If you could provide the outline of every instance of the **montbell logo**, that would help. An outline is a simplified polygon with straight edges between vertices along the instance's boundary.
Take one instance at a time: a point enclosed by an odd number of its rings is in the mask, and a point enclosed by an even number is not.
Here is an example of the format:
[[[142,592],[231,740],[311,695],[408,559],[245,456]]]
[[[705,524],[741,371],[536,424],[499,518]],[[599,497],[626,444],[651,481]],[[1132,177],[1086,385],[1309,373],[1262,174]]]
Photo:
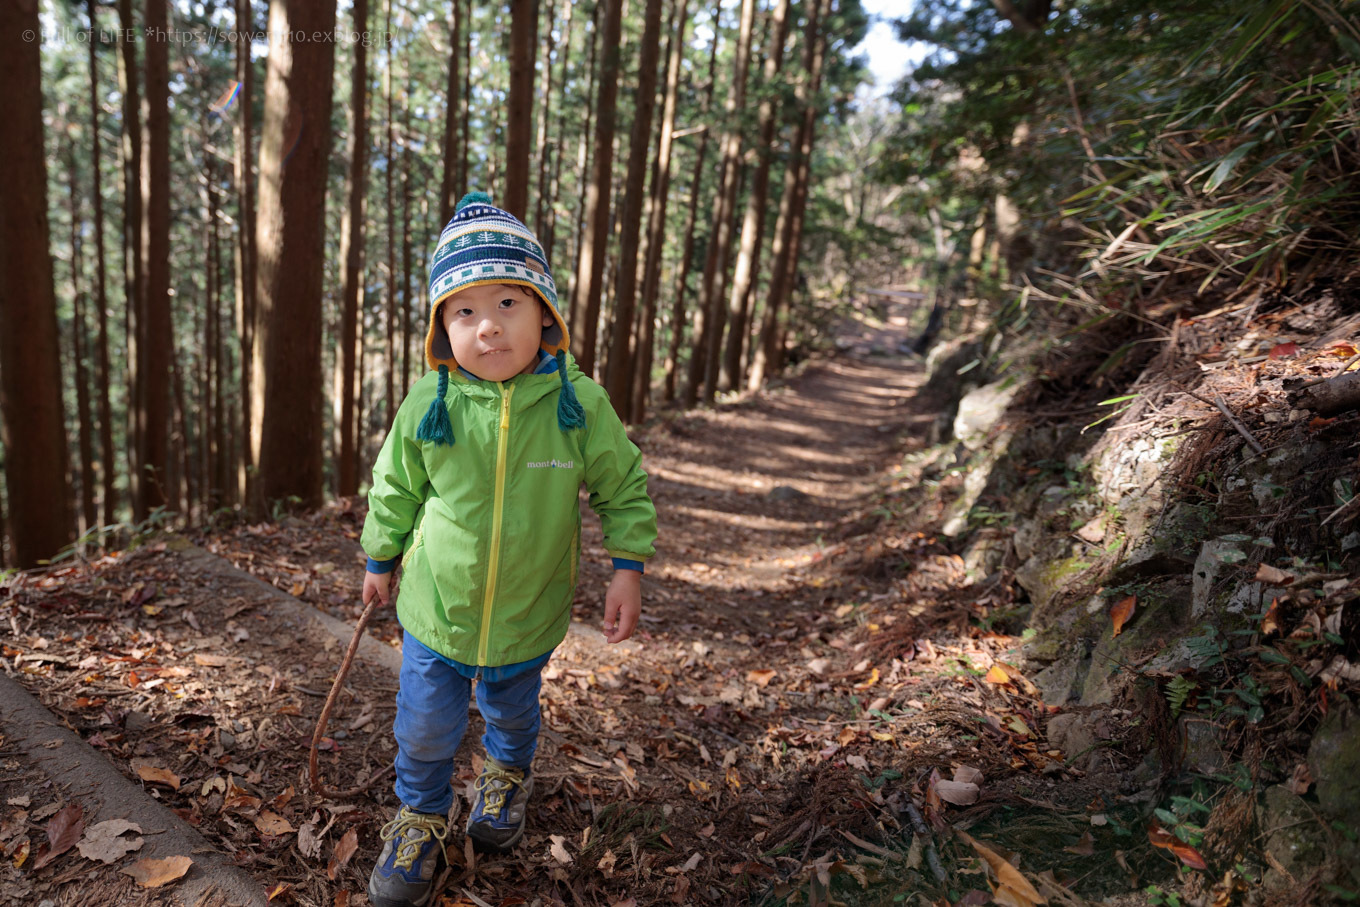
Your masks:
[[[561,461],[554,458],[546,461],[531,461],[526,464],[527,468],[533,469],[537,468],[574,469],[574,460]]]

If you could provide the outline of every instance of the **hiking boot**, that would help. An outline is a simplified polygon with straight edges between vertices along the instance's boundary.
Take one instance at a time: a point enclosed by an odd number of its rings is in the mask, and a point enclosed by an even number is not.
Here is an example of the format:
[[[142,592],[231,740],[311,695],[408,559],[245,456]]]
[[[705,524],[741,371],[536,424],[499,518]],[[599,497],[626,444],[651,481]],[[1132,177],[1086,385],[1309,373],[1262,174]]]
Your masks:
[[[394,819],[381,828],[380,835],[384,845],[369,881],[368,896],[373,907],[424,907],[432,901],[434,879],[444,859],[444,840],[448,833],[448,822],[444,816],[416,812],[403,805]]]
[[[505,767],[488,758],[482,773],[475,783],[477,796],[465,830],[478,853],[507,854],[521,838],[525,828],[527,803],[532,793],[533,783],[530,771]]]

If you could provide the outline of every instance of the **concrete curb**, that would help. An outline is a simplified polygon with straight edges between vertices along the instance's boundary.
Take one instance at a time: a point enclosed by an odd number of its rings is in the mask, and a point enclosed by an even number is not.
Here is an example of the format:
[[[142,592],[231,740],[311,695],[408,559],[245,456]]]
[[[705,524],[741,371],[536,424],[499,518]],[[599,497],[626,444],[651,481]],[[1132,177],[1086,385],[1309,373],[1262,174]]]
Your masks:
[[[195,861],[184,878],[161,891],[187,905],[223,903],[236,907],[265,907],[267,900],[263,884],[238,867],[170,809],[156,802],[139,786],[125,777],[100,753],[67,728],[17,681],[0,673],[0,723],[11,743],[63,788],[79,793],[80,801],[87,809],[86,826],[110,819],[125,819],[140,825],[145,843],[141,849],[122,862],[126,866],[139,859],[189,856]]]

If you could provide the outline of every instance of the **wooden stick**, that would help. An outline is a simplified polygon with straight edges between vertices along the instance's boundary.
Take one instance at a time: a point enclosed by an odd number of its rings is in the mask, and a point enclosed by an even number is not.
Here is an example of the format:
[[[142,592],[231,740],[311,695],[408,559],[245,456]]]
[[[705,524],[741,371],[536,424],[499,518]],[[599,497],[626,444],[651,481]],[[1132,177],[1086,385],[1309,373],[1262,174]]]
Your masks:
[[[1245,439],[1258,455],[1265,455],[1265,449],[1249,431],[1226,406],[1221,396],[1216,396],[1213,401],[1208,400],[1192,391],[1186,390],[1187,394],[1208,405],[1215,406],[1225,417],[1236,431]]]
[[[309,756],[309,780],[312,791],[319,796],[330,799],[346,799],[364,792],[377,780],[393,770],[395,766],[389,766],[387,770],[375,773],[359,786],[344,790],[337,790],[327,787],[320,779],[318,767],[318,745],[324,735],[333,707],[352,664],[367,625],[381,600],[375,595],[366,607],[358,621],[347,651],[330,690],[313,734]]]

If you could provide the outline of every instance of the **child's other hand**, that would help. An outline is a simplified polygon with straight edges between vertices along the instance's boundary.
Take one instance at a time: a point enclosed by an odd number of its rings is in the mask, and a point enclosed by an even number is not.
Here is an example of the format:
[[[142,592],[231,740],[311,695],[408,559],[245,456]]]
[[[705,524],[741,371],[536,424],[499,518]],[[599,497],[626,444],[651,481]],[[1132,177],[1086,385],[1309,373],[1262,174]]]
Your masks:
[[[606,641],[611,644],[618,643],[630,638],[638,622],[641,608],[641,572],[628,569],[617,569],[606,592],[604,624],[603,630]]]
[[[364,579],[362,591],[362,603],[366,608],[375,595],[384,607],[389,604],[389,593],[393,572],[381,573],[366,572]]]

